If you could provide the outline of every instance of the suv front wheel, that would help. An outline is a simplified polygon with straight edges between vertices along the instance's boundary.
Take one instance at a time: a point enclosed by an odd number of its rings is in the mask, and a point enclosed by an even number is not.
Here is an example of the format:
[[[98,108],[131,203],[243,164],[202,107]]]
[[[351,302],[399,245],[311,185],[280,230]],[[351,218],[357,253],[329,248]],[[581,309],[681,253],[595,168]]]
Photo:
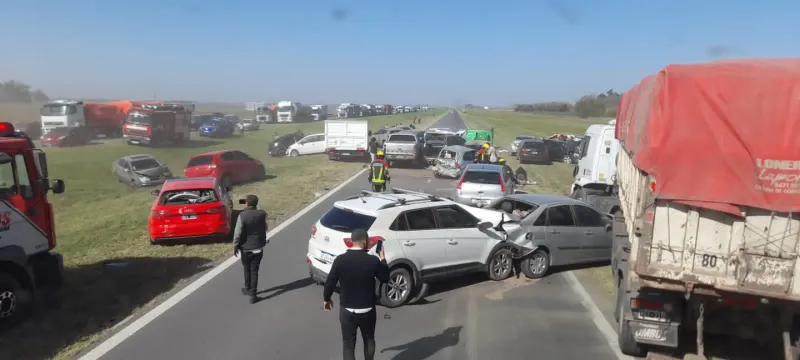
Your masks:
[[[381,286],[380,299],[381,304],[388,308],[395,308],[404,305],[411,297],[413,286],[413,278],[410,272],[406,268],[398,267],[400,268],[395,268],[390,271],[389,282]]]
[[[513,267],[513,258],[510,250],[506,248],[500,248],[495,251],[490,258],[488,264],[488,275],[491,280],[496,281],[501,281],[507,279],[512,275]]]

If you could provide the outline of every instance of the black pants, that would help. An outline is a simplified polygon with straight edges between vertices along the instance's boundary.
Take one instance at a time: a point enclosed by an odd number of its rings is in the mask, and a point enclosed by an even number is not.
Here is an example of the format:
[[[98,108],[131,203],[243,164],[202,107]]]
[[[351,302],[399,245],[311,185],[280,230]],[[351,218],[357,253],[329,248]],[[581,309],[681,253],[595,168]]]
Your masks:
[[[355,360],[355,351],[357,330],[360,329],[363,342],[364,342],[364,360],[373,360],[375,352],[375,342],[376,310],[375,308],[368,312],[363,314],[358,314],[350,312],[343,308],[340,308],[340,319],[343,343],[343,360]]]
[[[374,193],[375,192],[384,192],[386,189],[386,183],[379,184],[373,183],[372,185]]]
[[[251,253],[253,252],[243,250],[241,256],[244,273],[244,288],[248,291],[251,296],[256,296],[257,291],[260,264],[263,257],[263,251],[258,253]]]

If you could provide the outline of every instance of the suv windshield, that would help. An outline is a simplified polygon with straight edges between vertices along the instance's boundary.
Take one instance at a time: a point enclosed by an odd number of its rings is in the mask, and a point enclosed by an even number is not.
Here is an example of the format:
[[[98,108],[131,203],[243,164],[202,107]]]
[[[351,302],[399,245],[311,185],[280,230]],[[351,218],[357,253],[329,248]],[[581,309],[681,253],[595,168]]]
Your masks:
[[[62,116],[74,114],[77,110],[75,105],[55,104],[48,104],[43,106],[40,112],[41,116]]]
[[[404,134],[394,134],[390,137],[389,142],[411,143],[414,143],[418,141],[414,135]]]
[[[292,107],[290,106],[285,106],[281,107],[278,107],[277,111],[282,112],[288,112],[292,111]]]
[[[211,165],[213,161],[213,160],[212,156],[208,155],[203,155],[205,156],[200,156],[193,158],[188,162],[187,167],[192,167],[206,165]]]
[[[125,120],[125,123],[140,125],[150,125],[152,121],[151,117],[149,115],[133,112],[128,115]]]
[[[155,159],[143,159],[139,160],[135,160],[131,162],[131,166],[134,171],[140,171],[155,168],[157,168],[161,166]]]
[[[500,185],[501,181],[501,177],[500,174],[492,172],[475,171],[471,171],[464,174],[463,182],[470,183],[477,183],[491,185]]]
[[[335,207],[332,207],[320,220],[321,225],[337,231],[349,233],[356,229],[360,228],[368,230],[377,218],[370,216],[361,214]]]
[[[212,203],[218,201],[215,191],[212,189],[198,189],[194,190],[182,190],[166,191],[162,194],[160,203],[163,205],[186,205],[193,204]]]

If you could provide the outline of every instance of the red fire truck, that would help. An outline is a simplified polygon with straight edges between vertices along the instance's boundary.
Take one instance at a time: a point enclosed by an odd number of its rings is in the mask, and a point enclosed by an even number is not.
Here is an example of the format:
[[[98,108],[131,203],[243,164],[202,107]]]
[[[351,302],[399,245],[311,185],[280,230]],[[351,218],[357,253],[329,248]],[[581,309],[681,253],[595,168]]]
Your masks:
[[[0,323],[7,323],[19,317],[23,309],[46,290],[60,286],[63,272],[63,261],[60,254],[53,251],[56,245],[55,227],[52,207],[47,198],[47,193],[51,191],[56,194],[64,193],[65,185],[62,180],[49,180],[46,155],[41,149],[36,149],[32,141],[24,133],[15,131],[13,124],[2,122],[0,126]]]
[[[190,140],[190,124],[192,112],[180,104],[159,103],[142,105],[130,110],[123,124],[123,137],[128,144],[159,146],[183,143]]]

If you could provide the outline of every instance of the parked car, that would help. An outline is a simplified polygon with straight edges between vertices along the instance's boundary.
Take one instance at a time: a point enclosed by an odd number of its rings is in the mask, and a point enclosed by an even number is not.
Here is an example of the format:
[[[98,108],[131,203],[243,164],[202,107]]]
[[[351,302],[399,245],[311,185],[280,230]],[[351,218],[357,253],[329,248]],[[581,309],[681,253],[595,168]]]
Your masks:
[[[395,189],[390,193],[380,193],[363,192],[361,196],[336,202],[312,227],[308,247],[307,260],[311,279],[320,283],[325,281],[335,258],[352,246],[350,235],[355,228],[367,229],[370,234],[368,253],[375,254],[375,244],[382,242],[390,272],[390,282],[381,286],[379,298],[382,305],[392,308],[406,304],[432,280],[459,276],[473,272],[487,272],[491,279],[499,281],[508,278],[511,274],[512,259],[508,256],[511,251],[503,246],[499,236],[486,236],[493,224],[482,219],[483,214],[496,215],[494,211],[466,207],[449,200],[426,194]]]
[[[445,146],[440,152],[435,162],[433,170],[434,177],[446,177],[455,179],[460,178],[465,168],[474,162],[475,150],[459,145]]]
[[[207,239],[221,241],[227,240],[231,231],[233,206],[229,189],[221,185],[218,179],[211,177],[188,178],[169,180],[164,183],[161,189],[153,190],[152,194],[158,196],[152,205],[148,223],[148,229],[151,244],[159,244],[177,241],[195,241]]]
[[[422,140],[422,149],[423,155],[429,163],[433,163],[436,159],[441,151],[446,145],[446,140],[448,135],[444,133],[438,133],[427,131],[422,131],[419,138]]]
[[[517,136],[512,142],[510,145],[510,152],[511,156],[516,156],[520,146],[523,141],[528,140],[534,140],[539,139],[538,137],[534,136]]]
[[[517,154],[517,160],[521,163],[531,163],[550,164],[551,162],[549,151],[543,140],[525,140],[520,146],[520,148]]]
[[[513,245],[514,258],[521,258],[520,269],[526,277],[536,279],[545,276],[552,266],[610,261],[612,249],[612,220],[610,216],[602,214],[586,203],[564,196],[541,194],[516,194],[503,197],[492,202],[487,208],[505,212],[511,209],[511,224],[502,226],[508,237],[508,242]]]
[[[567,150],[565,141],[548,139],[543,140],[547,148],[550,160],[553,161],[563,162],[567,162],[565,157],[569,156],[567,154]]]
[[[202,125],[211,121],[214,119],[214,115],[205,114],[201,114],[199,115],[193,115],[190,121],[190,131],[198,131],[199,129]]]
[[[370,136],[375,137],[380,147],[383,147],[385,143],[388,139],[390,135],[398,132],[403,131],[411,130],[411,128],[406,126],[394,126],[392,127],[379,129]]]
[[[112,163],[112,172],[117,180],[122,183],[134,187],[139,187],[159,185],[170,179],[175,179],[172,171],[164,164],[160,162],[151,155],[145,154],[138,154],[125,156]]]
[[[289,147],[298,141],[304,138],[304,134],[300,131],[296,131],[296,132],[288,134],[280,135],[276,135],[268,147],[268,152],[270,156],[274,157],[278,157],[287,155],[287,151]]]
[[[232,114],[227,114],[223,116],[223,120],[224,119],[229,121],[235,125],[241,122],[241,120],[238,115]]]
[[[484,164],[472,164],[467,166],[456,187],[455,192],[454,200],[459,203],[464,205],[481,207],[488,205],[496,199],[504,196],[513,194],[515,189],[515,184],[513,178],[507,173],[502,165]]]
[[[326,148],[325,133],[320,133],[318,134],[313,134],[305,137],[293,144],[287,149],[287,155],[294,156],[316,154],[326,153]]]
[[[563,160],[563,162],[568,164],[575,163],[579,160],[579,152],[582,139],[578,138],[573,137],[573,138],[566,140],[566,155]]]
[[[252,119],[243,119],[241,122],[237,123],[237,128],[241,131],[255,131],[260,129],[260,124],[254,120]]]
[[[85,145],[91,140],[92,136],[83,127],[57,127],[51,129],[48,133],[43,135],[40,140],[43,147],[63,147]]]
[[[423,145],[421,132],[409,131],[400,131],[390,135],[384,145],[384,151],[386,160],[393,166],[399,162],[406,162],[412,166],[425,165],[425,159],[422,152]]]
[[[215,118],[211,120],[204,123],[200,126],[199,135],[209,137],[229,137],[233,135],[235,131],[235,125],[228,120],[224,119]]]
[[[261,180],[265,178],[266,174],[265,168],[262,162],[238,150],[221,150],[193,156],[189,161],[184,172],[185,177],[189,178],[204,177],[212,177],[218,179],[224,187],[231,187],[235,184]]]

